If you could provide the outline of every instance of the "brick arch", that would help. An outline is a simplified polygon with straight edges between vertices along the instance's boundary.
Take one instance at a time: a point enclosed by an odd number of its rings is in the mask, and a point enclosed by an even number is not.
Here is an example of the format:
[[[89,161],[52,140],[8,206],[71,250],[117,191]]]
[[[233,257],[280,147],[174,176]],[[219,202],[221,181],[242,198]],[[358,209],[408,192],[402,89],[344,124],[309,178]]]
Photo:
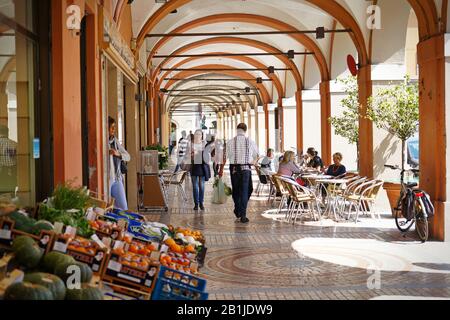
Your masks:
[[[421,41],[425,40],[431,37],[440,33],[437,8],[436,7],[434,0],[407,0],[413,9],[417,17],[419,26],[419,36]]]
[[[271,52],[282,53],[282,51],[272,46],[267,44],[260,41],[249,39],[234,37],[215,37],[191,43],[183,47],[176,50],[171,54],[181,54],[187,51],[203,46],[210,44],[227,43],[237,44],[241,44],[259,49],[267,52]],[[302,77],[295,63],[283,55],[275,56],[288,67],[292,69],[292,73],[296,82],[297,90],[301,90],[303,85]],[[174,58],[168,58],[161,62],[158,66],[155,73],[152,77],[151,81],[154,82],[155,77],[159,70],[161,68],[166,64]],[[148,59],[148,64],[152,59]],[[252,58],[245,57],[247,60]]]
[[[197,19],[189,22],[171,31],[174,32],[181,33],[197,27],[211,24],[227,22],[240,22],[261,25],[278,30],[287,31],[295,31],[297,29],[286,23],[272,18],[258,15],[248,14],[218,14]],[[329,80],[329,73],[326,60],[319,46],[309,37],[303,34],[290,34],[289,36],[307,48],[309,51],[314,52],[314,56],[321,73],[322,80]],[[156,43],[148,57],[149,61],[163,45],[170,41],[172,38],[167,37],[161,39]]]
[[[236,89],[243,89],[241,88],[236,86],[226,85],[222,85],[221,83],[220,88],[217,84],[216,86],[212,85],[204,85],[192,86],[188,88],[191,89],[195,89],[200,91],[203,89],[212,89],[216,91],[208,91],[208,93],[210,92],[213,94],[218,94],[222,93],[229,94],[237,94]],[[247,103],[253,107],[254,107],[254,102],[247,96],[245,96],[245,100],[242,99],[243,96],[241,94],[241,101]],[[188,92],[180,92],[185,94]],[[178,95],[172,95],[175,97]]]
[[[274,74],[269,74],[268,70],[263,70],[264,74],[271,79],[272,79],[275,86],[277,90],[279,97],[285,97],[285,90],[282,85],[280,81],[278,76]],[[245,57],[229,57],[229,58],[249,64],[257,68],[266,68],[268,67],[253,58]],[[191,57],[184,60],[174,66],[175,69],[187,63],[198,60],[202,60],[202,57]],[[167,77],[170,73],[175,71],[167,71],[161,78],[158,83],[156,88],[160,87],[163,81],[163,79]],[[230,71],[234,68],[230,66]],[[214,54],[219,54],[221,53],[214,52]],[[191,68],[195,69],[196,67]]]
[[[255,79],[251,81],[260,92],[264,104],[267,104],[271,102],[271,98],[267,90],[263,84],[257,84],[256,79],[253,75],[247,72],[240,70],[236,70],[234,71],[225,71],[215,72],[215,74],[227,75],[230,76],[235,77],[238,82],[240,78],[241,79]],[[206,71],[197,71],[195,69],[188,71],[183,71],[177,74],[177,77],[183,79],[197,75],[202,74],[209,73]],[[197,66],[197,68],[206,69],[229,68],[229,66],[225,65],[215,64],[210,65],[205,65]],[[171,80],[165,85],[165,89],[169,89],[172,86],[177,82],[182,80]]]
[[[184,94],[186,93],[182,93],[178,94],[172,94],[170,97],[174,99],[185,100],[184,98],[191,98],[195,99],[197,98],[202,99],[206,98],[214,100],[220,100],[215,102],[219,102],[226,103],[232,104],[232,103],[237,101],[240,103],[250,103],[249,99],[244,100],[243,101],[242,96],[238,98],[236,95],[235,98],[239,100],[235,100],[230,96],[213,96],[215,97],[208,95],[196,95],[191,97],[179,96]],[[217,90],[217,92],[207,92],[212,94],[219,95],[224,92],[220,92],[220,90]]]

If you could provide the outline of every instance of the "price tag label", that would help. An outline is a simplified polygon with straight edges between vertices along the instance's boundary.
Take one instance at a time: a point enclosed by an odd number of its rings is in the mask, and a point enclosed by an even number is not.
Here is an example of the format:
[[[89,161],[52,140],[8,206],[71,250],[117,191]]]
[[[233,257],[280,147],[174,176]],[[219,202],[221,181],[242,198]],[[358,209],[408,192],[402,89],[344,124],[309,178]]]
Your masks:
[[[122,266],[119,262],[111,260],[110,260],[108,264],[108,269],[118,272],[120,272],[122,268]]]
[[[59,251],[65,253],[67,251],[67,247],[68,245],[64,243],[60,242],[55,242],[54,249],[55,251]]]
[[[11,239],[11,230],[0,229],[0,238],[3,239]]]
[[[105,244],[100,240],[96,234],[95,234],[91,236],[91,239],[101,247],[99,248],[106,248]]]
[[[156,251],[152,251],[150,255],[150,259],[152,260],[159,261],[161,253]]]
[[[160,252],[162,253],[166,253],[168,250],[169,249],[167,245],[164,244],[162,245],[161,246]]]

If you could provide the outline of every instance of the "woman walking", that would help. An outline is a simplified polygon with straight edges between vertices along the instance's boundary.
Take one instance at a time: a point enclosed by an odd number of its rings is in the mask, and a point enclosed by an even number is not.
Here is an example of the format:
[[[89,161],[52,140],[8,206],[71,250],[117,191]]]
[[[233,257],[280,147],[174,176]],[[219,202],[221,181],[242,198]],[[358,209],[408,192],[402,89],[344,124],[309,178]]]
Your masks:
[[[187,154],[191,159],[187,162],[191,164],[191,172],[190,170],[193,190],[194,210],[204,210],[204,200],[205,182],[209,180],[211,176],[210,168],[209,164],[211,160],[211,152],[214,148],[214,144],[210,144],[206,147],[206,141],[204,141],[202,130],[199,129],[195,131],[193,140],[188,147],[189,152]]]
[[[115,136],[116,130],[116,124],[115,120],[111,117],[108,118],[109,135],[109,139],[110,171],[109,179],[110,183],[110,196],[116,200],[114,204],[115,208],[123,210],[128,210],[127,201],[124,186],[124,182],[122,168],[122,161],[127,163],[131,159],[129,154],[121,144],[120,144]]]

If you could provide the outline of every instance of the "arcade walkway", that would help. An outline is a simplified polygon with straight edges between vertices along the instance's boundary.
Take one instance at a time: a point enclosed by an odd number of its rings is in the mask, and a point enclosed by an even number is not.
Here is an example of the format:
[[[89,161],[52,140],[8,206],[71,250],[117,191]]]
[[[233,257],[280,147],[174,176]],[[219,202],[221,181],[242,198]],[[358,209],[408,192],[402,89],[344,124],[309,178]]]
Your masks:
[[[387,216],[376,222],[368,218],[356,225],[352,222],[336,225],[330,221],[290,225],[275,219],[264,211],[272,209],[266,203],[267,196],[258,197],[254,194],[251,200],[249,212],[250,223],[245,225],[234,221],[232,198],[224,205],[211,204],[213,187],[211,179],[207,185],[205,204],[206,208],[205,213],[193,213],[191,197],[186,205],[178,201],[178,196],[171,194],[172,203],[168,214],[156,215],[149,215],[147,219],[168,224],[182,225],[201,230],[206,236],[208,249],[205,265],[201,271],[207,276],[210,299],[283,299],[340,299],[344,300],[367,299],[402,298],[412,296],[419,297],[450,298],[450,258],[445,254],[450,248],[448,244],[432,242],[419,244],[413,231],[404,239],[395,228],[395,223]],[[367,283],[377,284],[373,277],[379,274],[366,270],[375,267],[379,270],[380,289],[369,289]],[[188,197],[190,197],[190,183],[188,183]]]

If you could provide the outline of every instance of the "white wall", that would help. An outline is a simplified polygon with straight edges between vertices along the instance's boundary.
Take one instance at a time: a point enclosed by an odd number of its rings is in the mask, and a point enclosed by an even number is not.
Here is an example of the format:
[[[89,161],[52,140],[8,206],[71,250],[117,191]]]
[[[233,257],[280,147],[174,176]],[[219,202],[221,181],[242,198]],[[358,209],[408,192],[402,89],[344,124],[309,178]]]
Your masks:
[[[318,90],[304,90],[302,94],[303,102],[303,139],[304,153],[310,147],[314,147],[318,151],[320,156],[321,144],[321,127],[320,116],[321,118],[320,109],[320,98]]]

